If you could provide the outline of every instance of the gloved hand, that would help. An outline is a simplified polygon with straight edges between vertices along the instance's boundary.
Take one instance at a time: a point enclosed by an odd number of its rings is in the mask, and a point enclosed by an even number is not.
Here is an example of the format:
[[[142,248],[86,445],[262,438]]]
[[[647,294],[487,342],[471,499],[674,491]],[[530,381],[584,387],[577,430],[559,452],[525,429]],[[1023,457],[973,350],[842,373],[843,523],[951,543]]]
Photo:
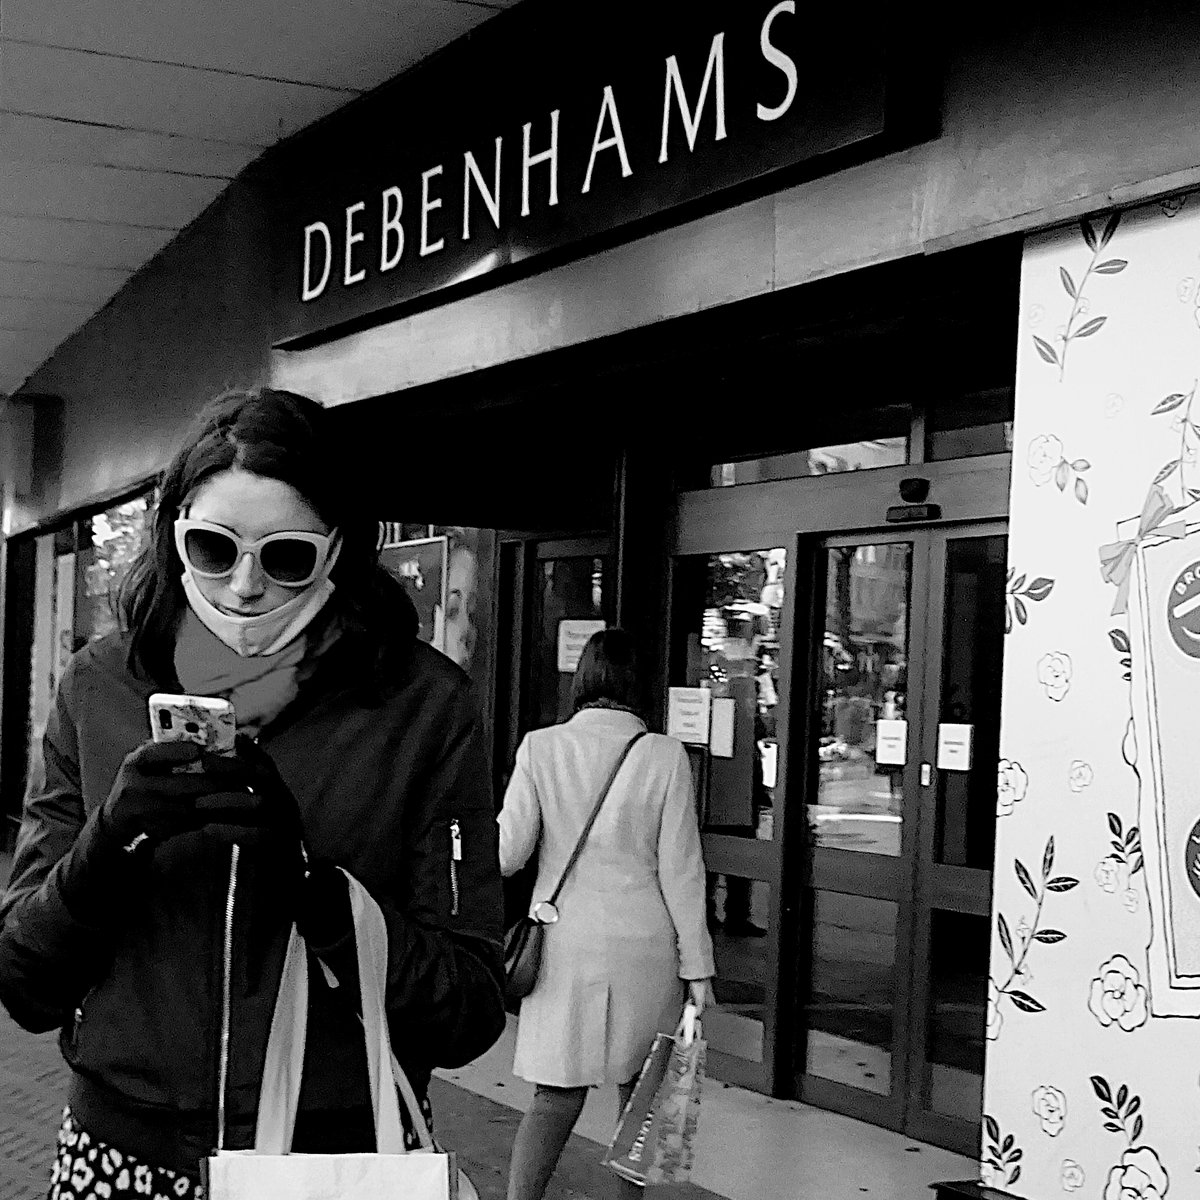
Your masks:
[[[268,754],[245,734],[238,736],[234,756],[202,754],[205,771],[211,782],[208,793],[197,800],[196,807],[209,821],[209,832],[221,839],[256,844],[272,839],[280,841],[292,858],[297,884],[304,866],[303,831],[297,802]]]
[[[91,814],[58,869],[60,891],[68,908],[83,914],[101,913],[118,891],[129,866],[129,852],[146,843],[153,846],[169,838],[195,830],[206,824],[210,817],[197,809],[197,799],[213,790],[213,781],[207,774],[180,772],[178,767],[201,760],[201,751],[194,743],[144,743],[125,757],[104,803]]]

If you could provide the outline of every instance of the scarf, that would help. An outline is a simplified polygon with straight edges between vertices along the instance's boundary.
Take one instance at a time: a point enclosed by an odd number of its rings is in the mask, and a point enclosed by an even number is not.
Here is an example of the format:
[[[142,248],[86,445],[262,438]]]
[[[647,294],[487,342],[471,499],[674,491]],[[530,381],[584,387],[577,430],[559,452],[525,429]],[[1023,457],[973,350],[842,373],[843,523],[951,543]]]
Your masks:
[[[296,698],[299,688],[298,672],[306,656],[308,636],[303,633],[274,654],[243,657],[215,636],[188,606],[184,612],[176,640],[174,659],[177,676],[186,693],[229,699],[233,703],[238,731],[255,737]],[[322,651],[332,638],[326,637],[320,647]]]

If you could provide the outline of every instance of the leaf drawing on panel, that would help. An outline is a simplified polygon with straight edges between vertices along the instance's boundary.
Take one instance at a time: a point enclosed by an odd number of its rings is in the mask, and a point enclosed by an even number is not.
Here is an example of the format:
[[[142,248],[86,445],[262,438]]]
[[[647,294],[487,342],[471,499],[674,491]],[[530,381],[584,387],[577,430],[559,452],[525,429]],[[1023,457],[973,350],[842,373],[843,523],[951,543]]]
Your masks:
[[[1010,964],[1009,978],[1002,984],[995,979],[989,979],[988,1039],[997,1038],[1004,1020],[999,1006],[1005,997],[1019,1010],[1029,1013],[1045,1012],[1045,1006],[1025,989],[1032,977],[1025,963],[1034,944],[1053,945],[1064,941],[1067,935],[1061,930],[1042,926],[1042,912],[1048,894],[1070,891],[1078,886],[1079,880],[1071,876],[1053,874],[1055,855],[1055,840],[1052,835],[1046,843],[1037,879],[1020,859],[1014,859],[1014,871],[1022,888],[1034,902],[1032,921],[1022,919],[1015,932],[1006,916],[997,909],[997,931],[1001,946]]]
[[[1029,613],[1028,603],[1041,603],[1050,595],[1056,581],[1046,577],[1037,577],[1030,581],[1025,573],[1017,577],[1015,569],[1009,569],[1006,585],[1006,610],[1005,633],[1011,633],[1014,627],[1014,616],[1016,623],[1023,625],[1027,624]]]
[[[1002,1135],[1000,1125],[992,1115],[984,1114],[984,1141],[981,1159],[981,1180],[985,1186],[999,1188],[1016,1183],[1021,1175],[1021,1163],[1025,1152],[1017,1145],[1014,1134]]]
[[[1069,349],[1073,341],[1094,336],[1105,326],[1108,318],[1104,315],[1089,318],[1077,324],[1080,319],[1087,316],[1089,303],[1084,295],[1085,288],[1093,275],[1117,275],[1128,267],[1128,260],[1116,257],[1102,257],[1120,222],[1120,212],[1112,212],[1098,234],[1095,227],[1087,218],[1080,221],[1081,234],[1086,245],[1093,253],[1082,277],[1077,282],[1065,266],[1059,266],[1059,279],[1064,290],[1072,303],[1066,324],[1056,336],[1059,347],[1037,336],[1033,338],[1038,355],[1047,364],[1059,366],[1059,383],[1064,379]],[[1086,485],[1082,490],[1081,502],[1086,502]]]
[[[1191,473],[1189,469],[1195,464],[1200,443],[1200,425],[1192,420],[1192,412],[1198,381],[1194,380],[1189,392],[1175,392],[1168,395],[1157,403],[1150,412],[1152,416],[1178,413],[1171,421],[1171,430],[1180,432],[1179,452],[1161,466],[1153,481],[1153,485],[1161,485],[1177,474],[1181,508],[1200,498],[1200,488],[1190,486]]]

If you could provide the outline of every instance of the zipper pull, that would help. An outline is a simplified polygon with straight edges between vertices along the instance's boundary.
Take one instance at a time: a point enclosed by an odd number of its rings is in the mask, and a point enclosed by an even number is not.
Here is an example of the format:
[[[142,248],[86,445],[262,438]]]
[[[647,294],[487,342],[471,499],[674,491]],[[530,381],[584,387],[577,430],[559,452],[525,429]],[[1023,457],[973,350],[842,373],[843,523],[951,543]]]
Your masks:
[[[450,831],[452,847],[452,859],[456,862],[461,861],[462,857],[462,848],[460,827],[458,819],[456,818],[450,822]]]

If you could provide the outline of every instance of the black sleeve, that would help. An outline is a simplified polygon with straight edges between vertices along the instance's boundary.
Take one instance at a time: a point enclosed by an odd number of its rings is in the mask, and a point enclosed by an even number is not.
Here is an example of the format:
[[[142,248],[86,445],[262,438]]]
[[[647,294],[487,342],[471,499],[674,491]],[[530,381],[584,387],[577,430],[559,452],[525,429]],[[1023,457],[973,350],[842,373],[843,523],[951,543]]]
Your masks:
[[[8,887],[0,901],[0,1001],[19,1025],[33,1032],[43,1032],[64,1025],[89,988],[101,977],[111,956],[111,935],[66,908],[58,883],[63,858],[69,852],[85,823],[79,768],[75,718],[79,660],[77,655],[64,671],[43,739],[43,780],[34,782],[27,795]]]
[[[436,712],[422,711],[423,736],[438,747],[415,795],[409,797],[400,891],[394,896],[375,895],[388,926],[389,950],[386,1004],[393,1046],[400,1061],[419,1078],[435,1067],[454,1067],[470,1062],[493,1045],[504,1029],[502,933],[502,887],[499,869],[497,829],[482,733],[471,692],[464,684]],[[342,982],[352,982],[346,999],[358,1004],[353,936],[351,931],[332,946],[313,946]],[[455,859],[455,840],[462,856]]]

